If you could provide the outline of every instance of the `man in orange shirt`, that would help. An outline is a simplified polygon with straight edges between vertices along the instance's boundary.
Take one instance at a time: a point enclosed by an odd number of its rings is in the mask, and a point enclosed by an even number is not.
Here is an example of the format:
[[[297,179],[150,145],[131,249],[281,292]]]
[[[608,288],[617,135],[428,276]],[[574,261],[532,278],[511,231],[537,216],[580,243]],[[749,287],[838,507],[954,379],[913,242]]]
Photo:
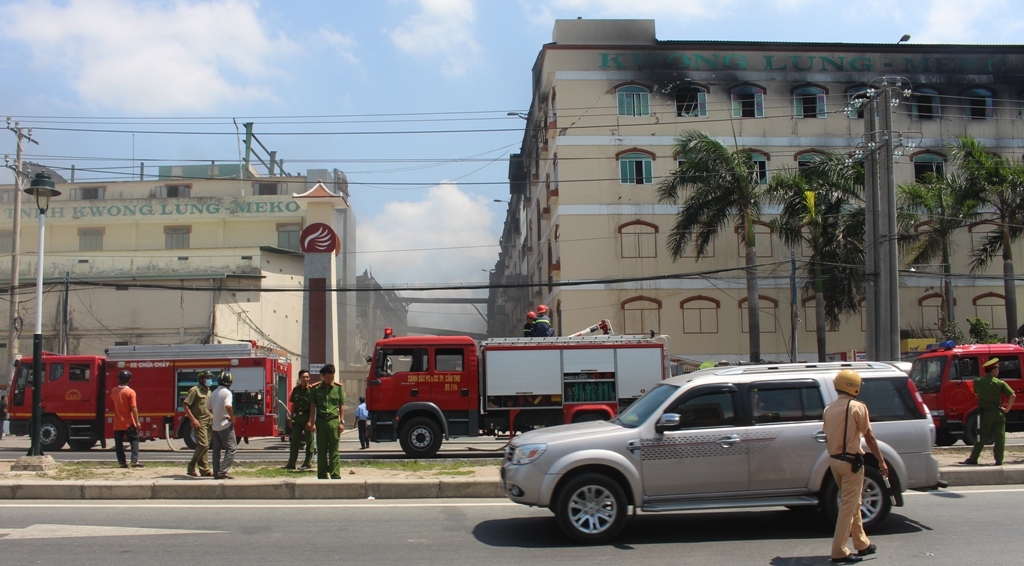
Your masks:
[[[127,438],[131,448],[131,468],[140,468],[145,466],[138,462],[138,453],[139,445],[138,428],[140,424],[136,400],[136,393],[128,385],[132,377],[131,371],[124,370],[119,373],[118,378],[119,385],[111,391],[111,398],[114,411],[114,439],[116,455],[121,468],[128,468],[123,442]]]

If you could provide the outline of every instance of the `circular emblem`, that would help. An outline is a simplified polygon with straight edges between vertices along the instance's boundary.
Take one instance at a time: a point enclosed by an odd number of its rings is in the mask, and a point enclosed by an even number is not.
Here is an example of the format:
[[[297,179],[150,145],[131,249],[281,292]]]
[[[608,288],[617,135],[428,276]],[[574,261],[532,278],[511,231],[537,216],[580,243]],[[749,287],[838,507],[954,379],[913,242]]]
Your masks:
[[[340,240],[338,236],[332,228],[326,224],[322,223],[315,223],[306,227],[300,234],[300,247],[302,252],[307,253],[331,253],[340,250]]]

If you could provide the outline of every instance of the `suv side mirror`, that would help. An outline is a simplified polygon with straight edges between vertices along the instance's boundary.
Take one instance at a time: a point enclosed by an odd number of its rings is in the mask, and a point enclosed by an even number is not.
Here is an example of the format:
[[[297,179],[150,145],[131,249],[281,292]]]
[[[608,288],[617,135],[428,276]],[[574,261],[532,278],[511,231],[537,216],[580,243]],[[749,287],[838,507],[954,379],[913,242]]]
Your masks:
[[[661,415],[656,424],[655,431],[659,433],[663,433],[667,430],[675,430],[679,428],[680,424],[680,415],[676,413],[666,413]]]

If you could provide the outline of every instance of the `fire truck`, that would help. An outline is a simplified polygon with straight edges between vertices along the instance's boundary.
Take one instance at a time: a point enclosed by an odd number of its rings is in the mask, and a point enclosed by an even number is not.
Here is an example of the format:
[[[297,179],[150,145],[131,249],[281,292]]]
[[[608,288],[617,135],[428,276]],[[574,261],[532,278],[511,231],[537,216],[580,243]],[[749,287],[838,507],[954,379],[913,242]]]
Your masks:
[[[86,450],[113,437],[113,408],[110,402],[110,391],[118,385],[117,376],[121,370],[130,370],[133,375],[130,385],[136,392],[141,427],[139,433],[140,440],[182,438],[190,449],[196,446],[191,424],[182,407],[182,402],[191,387],[197,385],[199,372],[208,371],[216,378],[228,371],[234,378],[232,388],[236,436],[246,441],[251,437],[283,435],[284,419],[276,412],[280,401],[286,402],[291,385],[291,365],[289,360],[251,342],[240,344],[116,346],[107,349],[105,357],[98,356],[42,354],[41,417],[40,443],[44,450],[57,450],[68,444],[74,450]],[[29,357],[18,360],[9,400],[10,430],[15,435],[29,435],[33,392],[33,359]]]
[[[400,337],[377,341],[371,361],[366,390],[367,406],[370,412],[371,441],[380,442],[398,440],[407,457],[426,458],[437,454],[443,439],[461,436],[475,437],[576,422],[611,419],[668,374],[667,337],[584,335],[604,329],[596,325],[580,336],[545,338],[502,338],[478,342],[467,336]]]
[[[1024,431],[1024,380],[1021,375],[1024,364],[1024,347],[1008,344],[957,345],[950,341],[930,345],[926,351],[914,360],[910,375],[934,418],[936,429],[936,444],[943,446],[953,445],[961,437],[965,443],[972,446],[977,438],[980,414],[976,396],[973,390],[973,379],[982,375],[984,363],[993,358],[998,358],[999,378],[1007,383],[1017,393],[1017,400],[1006,418],[1006,432]]]

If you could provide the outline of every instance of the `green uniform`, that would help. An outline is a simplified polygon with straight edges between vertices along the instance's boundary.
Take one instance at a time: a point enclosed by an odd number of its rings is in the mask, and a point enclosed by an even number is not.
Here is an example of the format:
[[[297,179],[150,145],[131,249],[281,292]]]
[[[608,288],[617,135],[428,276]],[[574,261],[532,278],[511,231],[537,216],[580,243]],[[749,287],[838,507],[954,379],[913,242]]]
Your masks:
[[[340,437],[339,422],[341,411],[346,399],[343,387],[335,382],[330,388],[321,383],[311,388],[311,403],[315,404],[316,445],[319,456],[317,470],[319,479],[340,479],[340,456],[338,452]]]
[[[312,431],[308,429],[309,411],[311,400],[311,387],[304,387],[298,384],[291,393],[289,400],[292,406],[291,423],[290,453],[286,468],[295,469],[300,444],[305,442],[305,455],[303,467],[310,467],[315,450]]]
[[[986,375],[973,380],[974,390],[978,400],[981,422],[978,428],[976,440],[970,456],[968,462],[976,463],[989,436],[995,435],[993,452],[997,466],[1002,463],[1005,449],[1005,415],[1002,411],[1002,397],[1015,395],[1013,389],[1003,381],[995,377]]]
[[[198,467],[199,473],[206,475],[212,473],[208,464],[207,457],[210,442],[212,421],[212,415],[206,404],[210,394],[210,389],[199,386],[193,386],[188,393],[183,401],[183,406],[187,406],[192,415],[199,421],[200,426],[193,429],[196,446],[193,456],[187,468],[187,472],[194,473]]]

